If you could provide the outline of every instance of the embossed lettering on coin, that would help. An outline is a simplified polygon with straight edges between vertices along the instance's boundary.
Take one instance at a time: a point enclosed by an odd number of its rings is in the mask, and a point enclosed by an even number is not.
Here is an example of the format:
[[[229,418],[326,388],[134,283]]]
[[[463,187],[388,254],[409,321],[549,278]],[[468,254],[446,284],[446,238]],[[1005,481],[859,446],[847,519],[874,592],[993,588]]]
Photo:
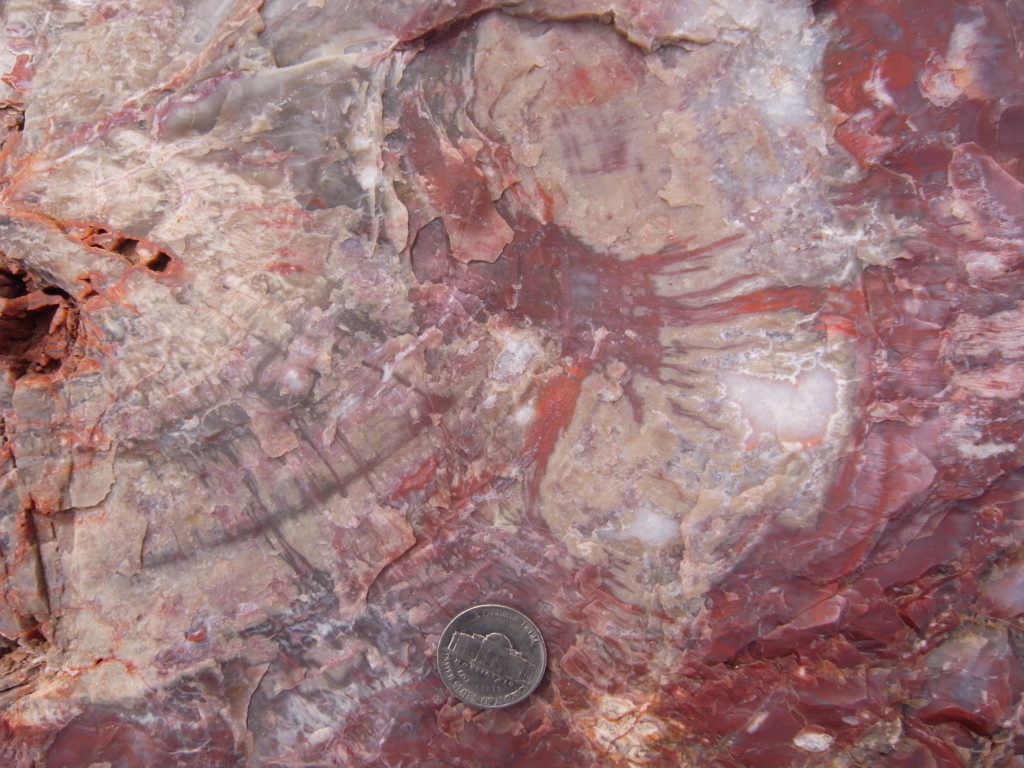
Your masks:
[[[498,708],[512,705],[526,698],[539,684],[546,666],[546,648],[539,630],[534,623],[519,611],[502,605],[486,604],[464,610],[452,620],[441,635],[437,656],[437,665],[442,679],[451,692],[465,703],[482,708]]]

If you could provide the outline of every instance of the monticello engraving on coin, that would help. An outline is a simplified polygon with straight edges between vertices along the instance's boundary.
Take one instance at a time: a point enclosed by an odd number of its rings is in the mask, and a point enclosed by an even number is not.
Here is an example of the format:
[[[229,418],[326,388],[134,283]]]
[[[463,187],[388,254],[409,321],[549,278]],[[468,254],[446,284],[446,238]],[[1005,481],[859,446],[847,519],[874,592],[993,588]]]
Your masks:
[[[461,612],[449,623],[440,638],[437,655],[437,665],[441,678],[452,693],[466,704],[481,708],[501,708],[520,702],[536,689],[544,673],[546,665],[546,648],[538,627],[521,612],[503,605],[486,604],[472,607]]]

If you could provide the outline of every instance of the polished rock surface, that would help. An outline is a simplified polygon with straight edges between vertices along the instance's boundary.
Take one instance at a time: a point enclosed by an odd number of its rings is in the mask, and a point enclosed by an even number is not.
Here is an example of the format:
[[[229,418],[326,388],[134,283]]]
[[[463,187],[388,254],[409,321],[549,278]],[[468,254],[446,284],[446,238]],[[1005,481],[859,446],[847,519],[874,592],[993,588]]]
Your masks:
[[[1024,657],[1024,304],[1024,3],[859,0],[421,2],[10,0],[0,55],[0,427],[0,763],[15,766],[600,766],[1022,768]],[[449,697],[432,664],[439,632],[463,606],[499,601],[527,612],[547,639],[550,670],[534,697],[509,710],[476,711]]]

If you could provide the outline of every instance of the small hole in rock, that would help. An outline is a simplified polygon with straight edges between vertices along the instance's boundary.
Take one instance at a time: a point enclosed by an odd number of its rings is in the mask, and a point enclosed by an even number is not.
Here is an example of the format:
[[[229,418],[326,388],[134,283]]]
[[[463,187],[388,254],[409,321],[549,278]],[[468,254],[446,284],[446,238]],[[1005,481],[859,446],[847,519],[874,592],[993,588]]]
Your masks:
[[[7,270],[0,269],[0,298],[12,298],[26,293],[23,279],[19,276]]]
[[[171,260],[170,256],[163,252],[157,252],[146,264],[147,268],[155,272],[164,272],[169,265]]]
[[[66,292],[56,286],[45,284],[40,279],[16,265],[0,266],[0,298],[4,299],[0,312],[0,369],[5,368],[19,378],[30,371],[41,373],[54,371],[62,365],[74,346],[77,335],[78,318],[77,309]]]
[[[115,252],[131,260],[132,260],[138,245],[138,240],[131,238],[124,238],[115,245],[112,249]]]

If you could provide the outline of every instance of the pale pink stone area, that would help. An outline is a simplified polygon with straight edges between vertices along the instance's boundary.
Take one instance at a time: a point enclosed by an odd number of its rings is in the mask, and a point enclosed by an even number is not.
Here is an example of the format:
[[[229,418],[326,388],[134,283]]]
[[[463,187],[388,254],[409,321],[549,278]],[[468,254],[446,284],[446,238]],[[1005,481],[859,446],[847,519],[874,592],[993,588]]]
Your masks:
[[[723,383],[730,399],[738,405],[751,430],[748,445],[753,446],[763,434],[782,442],[816,445],[824,441],[832,417],[837,413],[838,387],[834,373],[816,365],[788,379],[733,373],[723,375]]]

